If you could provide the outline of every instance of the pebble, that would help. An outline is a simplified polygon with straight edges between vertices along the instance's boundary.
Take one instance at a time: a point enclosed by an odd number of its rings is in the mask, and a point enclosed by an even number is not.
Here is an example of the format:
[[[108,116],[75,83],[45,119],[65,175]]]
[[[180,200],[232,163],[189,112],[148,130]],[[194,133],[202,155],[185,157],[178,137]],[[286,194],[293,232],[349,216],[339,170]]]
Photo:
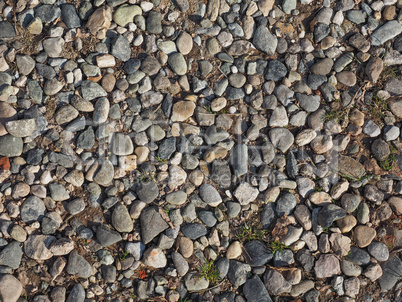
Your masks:
[[[1,296],[4,300],[12,302],[16,302],[19,298],[22,293],[23,288],[21,282],[11,274],[3,274],[0,278],[0,294]]]
[[[117,24],[123,27],[124,27],[129,23],[134,21],[134,17],[138,15],[142,15],[142,9],[137,5],[123,5],[118,7],[115,11],[113,15],[113,21]]]
[[[339,261],[334,255],[330,254],[325,254],[320,256],[318,260],[316,262],[314,268],[315,273],[317,278],[326,278],[335,276],[339,274],[340,272],[340,266]]]
[[[187,71],[187,65],[185,60],[182,54],[180,53],[174,53],[170,55],[168,59],[168,62],[170,66],[175,73],[179,75],[185,75]]]
[[[354,233],[354,239],[357,245],[361,248],[367,247],[372,242],[376,235],[376,231],[374,229],[367,226],[362,225],[357,227],[356,226]]]

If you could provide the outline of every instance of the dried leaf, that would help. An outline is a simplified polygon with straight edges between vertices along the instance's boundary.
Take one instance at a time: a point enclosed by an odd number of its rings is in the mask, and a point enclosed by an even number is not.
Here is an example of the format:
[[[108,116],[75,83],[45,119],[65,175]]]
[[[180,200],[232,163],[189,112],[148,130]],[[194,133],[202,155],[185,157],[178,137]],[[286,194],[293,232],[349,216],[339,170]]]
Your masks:
[[[10,162],[8,157],[2,157],[0,160],[0,170],[10,170]]]

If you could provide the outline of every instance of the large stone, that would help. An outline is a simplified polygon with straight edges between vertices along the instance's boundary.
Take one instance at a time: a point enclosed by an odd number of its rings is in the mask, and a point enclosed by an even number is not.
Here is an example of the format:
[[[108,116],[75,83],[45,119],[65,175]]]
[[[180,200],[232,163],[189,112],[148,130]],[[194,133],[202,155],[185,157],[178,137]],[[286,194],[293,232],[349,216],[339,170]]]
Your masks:
[[[129,23],[133,23],[134,21],[134,17],[142,14],[142,9],[137,5],[120,5],[116,10],[113,15],[113,21],[117,24],[124,27],[125,26]]]
[[[152,207],[150,207],[143,210],[140,217],[142,243],[147,244],[153,240],[157,236],[162,232],[169,227],[169,226],[156,209]]]
[[[17,119],[17,111],[9,104],[4,102],[0,102],[0,136],[3,136],[8,133],[7,132],[5,125],[6,122],[12,121]]]
[[[214,207],[218,206],[222,201],[222,199],[219,193],[212,185],[208,184],[204,184],[200,187],[199,192],[200,192],[200,196],[204,202]]]
[[[362,248],[367,247],[373,240],[376,236],[376,230],[373,228],[367,226],[361,225],[357,227],[356,227],[354,231],[354,240],[359,247]]]
[[[324,254],[319,257],[315,264],[314,270],[317,278],[325,278],[332,277],[338,275],[341,271],[339,261],[334,255],[330,254]]]
[[[272,302],[272,300],[264,284],[258,276],[259,275],[254,275],[253,277],[247,280],[243,287],[243,292],[248,302]]]
[[[22,292],[23,288],[19,280],[12,275],[8,274],[5,274],[0,277],[0,298],[5,302],[17,302]]]
[[[12,157],[20,156],[22,152],[23,148],[23,142],[22,138],[11,136],[13,135],[5,135],[1,137],[0,138],[0,154],[1,156]]]
[[[21,119],[23,120],[19,120],[9,121],[5,123],[6,128],[9,134],[13,135],[15,137],[27,137],[29,136],[35,131],[36,127],[36,123],[35,119]]]
[[[196,107],[195,103],[191,101],[179,101],[173,105],[171,120],[174,122],[182,122],[186,120],[193,115],[195,107]]]
[[[28,238],[24,243],[24,252],[26,256],[35,260],[41,260],[41,261],[50,259],[53,255],[50,251],[49,249],[50,245],[57,239],[55,237],[48,235],[32,235],[28,237]]]
[[[72,275],[76,275],[81,278],[89,278],[92,274],[92,268],[90,264],[86,261],[84,257],[79,254],[75,251],[72,251],[69,256],[68,260],[67,269],[67,273]]]
[[[401,33],[402,31],[402,26],[398,21],[394,20],[388,22],[379,28],[371,35],[372,43],[373,46],[378,46],[395,37]]]

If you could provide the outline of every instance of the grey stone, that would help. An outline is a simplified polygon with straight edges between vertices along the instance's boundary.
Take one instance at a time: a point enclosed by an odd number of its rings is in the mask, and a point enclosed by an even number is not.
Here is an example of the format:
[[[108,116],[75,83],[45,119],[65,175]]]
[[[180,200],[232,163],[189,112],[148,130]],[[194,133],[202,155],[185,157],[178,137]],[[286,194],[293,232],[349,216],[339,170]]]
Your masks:
[[[114,228],[119,232],[128,233],[132,231],[133,229],[133,223],[127,209],[123,204],[119,203],[115,206],[115,207],[112,213],[111,221]]]
[[[244,256],[246,261],[250,266],[255,267],[262,266],[269,262],[273,257],[273,255],[272,251],[268,248],[267,248],[265,244],[260,241],[256,240],[254,240],[247,243],[244,247],[244,251],[245,249]]]
[[[123,35],[118,35],[118,36],[114,42],[111,46],[111,54],[115,57],[123,62],[125,62],[129,60],[131,55],[131,51],[130,44],[126,37],[122,36]]]
[[[167,223],[157,211],[154,207],[150,207],[143,210],[140,217],[142,243],[147,244],[153,240],[158,235],[169,227]]]
[[[159,190],[157,184],[153,181],[140,181],[136,186],[136,192],[139,199],[144,202],[148,204],[155,200],[159,195]]]
[[[162,16],[160,12],[154,11],[150,11],[150,12],[147,18],[146,27],[147,31],[153,34],[160,34],[162,31],[162,26],[161,22],[162,20]]]
[[[15,270],[19,268],[21,260],[23,253],[22,248],[20,243],[16,241],[11,241],[7,246],[1,250],[0,255],[0,265],[8,266],[9,267]]]
[[[107,247],[112,245],[122,240],[122,238],[119,233],[103,225],[102,225],[97,228],[96,235],[96,237],[98,241],[103,247]]]
[[[243,287],[243,292],[248,302],[272,302],[272,300],[266,288],[260,278],[256,275],[254,275],[254,276],[247,280]]]
[[[386,292],[392,289],[401,277],[402,275],[402,262],[398,256],[395,255],[392,257],[386,262],[381,265],[383,273],[381,277],[378,280],[380,286],[382,291]]]
[[[294,142],[294,138],[293,134],[287,129],[285,128],[274,128],[269,131],[269,136],[272,143],[275,147],[284,153],[288,150],[293,143]]]
[[[185,75],[187,71],[187,64],[184,57],[181,53],[176,52],[176,53],[171,54],[168,59],[168,62],[174,73],[178,74],[179,75]]]
[[[284,249],[281,251],[276,251],[274,255],[274,266],[278,267],[289,266],[295,262],[293,252],[289,249]]]
[[[204,202],[214,207],[218,206],[222,201],[222,199],[219,193],[212,185],[208,184],[204,184],[200,187],[199,192],[200,192],[200,196]]]
[[[21,219],[27,223],[31,223],[37,221],[41,221],[45,214],[46,210],[45,204],[42,200],[35,196],[29,196],[24,202],[21,207]]]
[[[191,224],[187,224],[181,228],[182,233],[187,237],[193,240],[195,240],[207,234],[207,229],[202,224],[198,223],[189,223]]]
[[[318,215],[318,221],[321,226],[321,227],[325,228],[330,227],[333,223],[333,222],[342,218],[346,216],[347,212],[345,210],[334,204],[331,204],[324,206],[320,211]]]
[[[273,295],[277,295],[281,294],[288,293],[292,290],[292,285],[287,281],[286,280],[280,272],[273,270],[268,270],[264,276],[264,282],[266,287]]]
[[[227,275],[229,280],[233,285],[233,286],[238,287],[246,283],[247,279],[249,276],[251,272],[251,267],[247,264],[234,260],[230,260],[229,270]]]
[[[253,39],[253,43],[256,48],[266,53],[270,56],[273,56],[275,52],[278,42],[277,38],[273,35],[270,32],[268,28],[264,25],[259,25],[261,26],[257,27],[254,33]]]
[[[401,33],[402,31],[402,26],[398,21],[394,20],[388,22],[379,28],[371,35],[372,43],[373,46],[378,46],[395,37]]]
[[[273,60],[269,62],[266,74],[265,75],[265,79],[269,81],[271,80],[274,81],[278,81],[285,77],[288,71],[285,65],[279,61],[277,60]]]
[[[84,257],[79,254],[75,251],[72,251],[69,256],[68,260],[67,269],[67,273],[71,275],[76,275],[82,278],[89,278],[92,274],[92,268],[90,264],[84,259]]]
[[[22,138],[18,137],[16,137],[6,134],[8,135],[1,136],[0,139],[0,155],[2,156],[11,157],[15,157],[21,155],[23,148],[23,142]]]
[[[388,247],[383,243],[375,241],[373,241],[368,247],[368,251],[372,257],[373,257],[379,261],[384,262],[382,261],[387,261],[389,257],[389,254]]]
[[[86,296],[84,287],[79,283],[75,284],[66,300],[66,302],[84,302],[85,300],[85,296]]]
[[[248,149],[246,145],[242,144],[239,144],[234,147],[231,155],[231,159],[230,159],[234,175],[238,177],[243,175],[247,173],[248,171]]]
[[[68,28],[76,28],[81,26],[81,21],[77,13],[74,5],[70,4],[65,4],[61,6],[61,20],[65,23]]]
[[[288,215],[293,211],[296,206],[297,201],[294,195],[290,193],[286,193],[286,194],[282,196],[277,200],[276,205],[276,211],[279,216]]]
[[[107,95],[106,91],[98,84],[94,82],[89,80],[84,80],[81,86],[81,89],[83,100],[90,101],[96,98],[103,97]]]
[[[1,21],[0,24],[0,39],[5,39],[12,38],[16,37],[16,32],[14,26],[10,23],[6,21]]]

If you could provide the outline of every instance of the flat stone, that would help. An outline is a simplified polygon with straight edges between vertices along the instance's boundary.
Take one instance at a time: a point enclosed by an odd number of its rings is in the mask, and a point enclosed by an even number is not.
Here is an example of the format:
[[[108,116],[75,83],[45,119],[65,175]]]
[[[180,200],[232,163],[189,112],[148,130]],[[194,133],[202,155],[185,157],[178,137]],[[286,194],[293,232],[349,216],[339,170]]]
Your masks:
[[[269,270],[265,273],[264,278],[264,282],[266,287],[273,295],[277,295],[286,293],[290,293],[292,286],[283,276],[280,272],[273,270]]]
[[[5,39],[12,38],[16,37],[16,32],[14,26],[10,23],[6,21],[1,21],[0,24],[0,39]]]
[[[362,248],[367,247],[372,241],[376,236],[376,230],[367,226],[361,225],[360,226],[356,227],[354,231],[354,240],[359,247]]]
[[[94,82],[88,80],[84,80],[81,86],[81,91],[83,99],[87,101],[90,101],[96,98],[103,97],[107,95],[106,91],[98,84]]]
[[[394,255],[386,262],[381,265],[382,270],[383,272],[382,276],[378,279],[381,289],[384,292],[391,290],[400,279],[400,277],[402,274],[402,262],[398,256]]]
[[[163,251],[159,248],[148,248],[144,253],[143,257],[144,265],[146,265],[155,268],[163,268],[167,265],[167,260],[165,255]]]
[[[174,122],[182,122],[186,120],[193,115],[195,107],[196,107],[195,103],[191,101],[178,101],[180,102],[176,102],[173,106],[171,120]]]
[[[134,17],[138,15],[142,15],[142,9],[137,5],[120,5],[115,11],[113,15],[113,21],[117,24],[123,27],[124,27],[129,23],[135,22],[134,21]]]
[[[3,248],[0,253],[0,265],[9,267],[15,270],[19,268],[21,260],[23,253],[23,251],[20,243],[16,241],[12,241]]]
[[[253,43],[254,45],[257,49],[266,53],[270,56],[273,56],[275,52],[277,45],[278,41],[276,37],[270,33],[269,29],[266,26],[262,25],[258,27],[257,27],[253,35]]]
[[[317,278],[327,278],[332,277],[338,275],[341,271],[339,261],[334,255],[330,254],[324,254],[319,257],[315,264],[314,270]]]
[[[121,35],[118,35],[116,39],[112,45],[111,46],[111,54],[118,59],[123,62],[129,61],[131,54],[130,42],[127,39],[127,38]]]
[[[245,182],[243,182],[238,186],[234,192],[234,195],[237,199],[241,205],[246,205],[254,201],[257,197],[259,193],[259,192],[257,188],[253,188],[249,183]]]
[[[238,287],[244,284],[247,280],[251,272],[251,267],[247,264],[234,260],[230,260],[230,264],[228,273],[228,277],[229,281],[234,285],[232,286]]]
[[[102,225],[97,228],[96,235],[96,237],[98,241],[103,247],[107,247],[112,245],[122,240],[122,238],[119,233],[109,228]]]
[[[199,190],[201,199],[208,204],[213,207],[215,207],[219,205],[222,201],[222,199],[219,193],[212,185],[208,184],[203,184],[200,188]]]
[[[94,177],[94,181],[100,185],[104,186],[108,186],[111,182],[113,180],[114,174],[114,169],[113,165],[109,160],[105,160],[102,164],[101,167]]]
[[[23,146],[23,142],[21,138],[12,136],[7,134],[8,135],[1,136],[0,139],[0,154],[1,156],[12,157],[20,156],[22,152]]]
[[[69,256],[68,260],[67,269],[67,273],[71,275],[76,275],[82,278],[89,278],[92,274],[92,268],[90,264],[86,261],[84,257],[79,254],[75,251],[72,251]]]
[[[209,285],[209,281],[203,277],[200,278],[196,272],[190,272],[185,276],[184,281],[185,285],[188,291],[197,291],[207,289]]]
[[[189,223],[191,224],[187,224],[181,228],[182,233],[187,237],[193,240],[195,240],[207,234],[207,229],[202,224],[198,223]]]
[[[273,258],[273,254],[271,250],[264,245],[261,241],[255,240],[248,242],[244,247],[244,251],[245,249],[244,256],[246,260],[246,261],[250,266],[255,267],[264,265]]]
[[[401,33],[402,31],[402,26],[398,21],[394,20],[386,23],[375,31],[374,32],[371,36],[373,46],[378,46],[395,37]]]
[[[45,214],[46,210],[46,208],[44,202],[39,198],[35,196],[29,196],[24,202],[21,206],[21,219],[27,223],[31,223],[37,221],[41,221]]]
[[[167,223],[158,212],[155,208],[150,207],[143,210],[140,217],[141,229],[141,236],[143,244],[147,244],[150,242],[158,235],[169,227]]]
[[[170,55],[168,59],[168,62],[173,71],[174,72],[179,75],[185,75],[187,71],[187,64],[185,60],[183,55],[180,53],[174,53]]]
[[[113,210],[111,219],[113,227],[119,232],[124,233],[128,233],[132,231],[133,229],[133,223],[131,219],[130,215],[127,209],[123,204],[119,203],[118,203]]]
[[[264,284],[259,277],[260,276],[254,275],[253,277],[249,278],[246,282],[243,287],[243,292],[247,300],[247,301],[254,302],[272,302],[272,300]]]
[[[321,226],[321,227],[325,228],[330,227],[333,223],[333,222],[346,216],[346,211],[340,207],[334,204],[328,204],[321,209],[318,215],[318,221]]]
[[[21,282],[11,274],[3,274],[0,278],[0,295],[4,301],[11,302],[17,302],[22,293],[23,288]],[[2,32],[4,37],[4,31],[5,30],[0,27],[0,32]],[[0,36],[1,39],[3,37],[1,36]]]
[[[35,260],[46,260],[50,259],[53,255],[50,251],[49,248],[52,242],[56,240],[56,238],[52,236],[48,235],[30,235],[26,241],[24,243],[24,252],[26,256]]]

